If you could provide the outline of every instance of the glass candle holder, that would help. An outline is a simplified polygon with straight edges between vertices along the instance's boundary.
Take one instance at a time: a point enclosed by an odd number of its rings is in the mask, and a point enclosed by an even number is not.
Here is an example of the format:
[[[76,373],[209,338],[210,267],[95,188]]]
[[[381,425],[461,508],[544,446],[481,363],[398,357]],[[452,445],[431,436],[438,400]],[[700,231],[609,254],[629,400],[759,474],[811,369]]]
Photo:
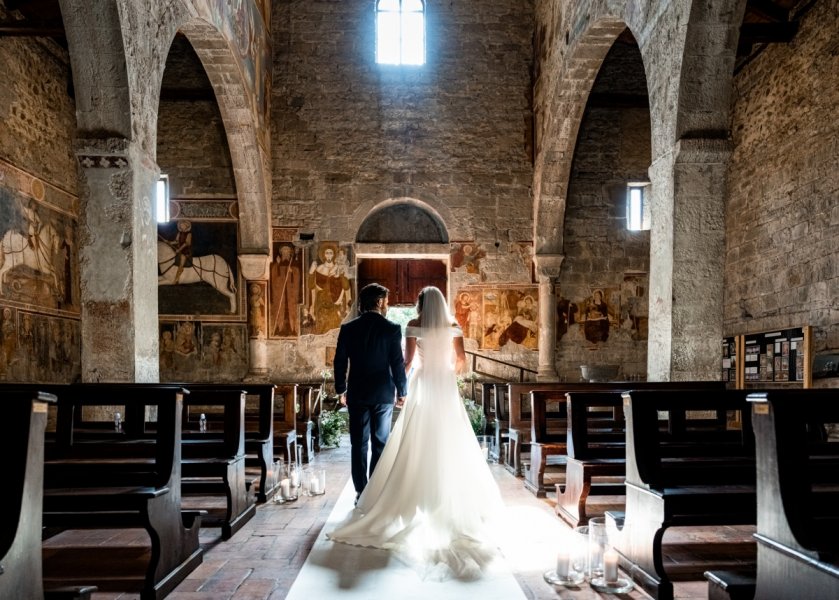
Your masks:
[[[277,493],[279,497],[277,502],[284,503],[291,502],[298,499],[300,474],[295,463],[291,463],[284,468],[281,472],[282,474],[278,484],[279,488]]]
[[[325,486],[326,472],[324,468],[315,467],[306,471],[303,479],[304,483],[304,493],[309,496],[317,496],[325,494]]]
[[[544,580],[553,585],[576,586],[585,580],[585,569],[586,561],[579,562],[579,546],[585,548],[587,544],[587,535],[582,542],[575,531],[562,538],[556,556],[555,568],[544,573]]]
[[[589,561],[588,570],[590,578],[602,577],[604,573],[604,554],[606,550],[610,548],[607,534],[605,517],[595,517],[590,519],[588,524],[589,538]]]
[[[486,461],[490,461],[491,452],[490,454],[491,447],[493,440],[493,436],[485,435],[476,436],[483,456]]]

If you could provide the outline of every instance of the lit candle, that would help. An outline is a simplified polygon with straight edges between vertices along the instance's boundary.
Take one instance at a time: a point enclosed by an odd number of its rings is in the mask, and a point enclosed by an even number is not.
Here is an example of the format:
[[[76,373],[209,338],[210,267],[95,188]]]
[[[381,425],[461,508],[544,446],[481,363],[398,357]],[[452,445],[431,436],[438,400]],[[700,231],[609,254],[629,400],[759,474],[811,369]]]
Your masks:
[[[287,478],[285,478],[280,481],[281,494],[284,500],[290,498],[290,494],[291,484],[290,480]]]
[[[611,548],[604,553],[604,578],[607,583],[615,583],[618,579],[618,554],[615,550]]]
[[[320,494],[320,484],[318,476],[314,473],[311,477],[309,484],[309,490],[311,494]]]
[[[570,555],[568,551],[562,548],[558,553],[557,558],[556,569],[556,573],[559,578],[566,578],[569,576],[570,560]]]
[[[290,485],[295,488],[299,487],[299,474],[297,470],[296,469],[291,472],[290,479],[291,477]]]

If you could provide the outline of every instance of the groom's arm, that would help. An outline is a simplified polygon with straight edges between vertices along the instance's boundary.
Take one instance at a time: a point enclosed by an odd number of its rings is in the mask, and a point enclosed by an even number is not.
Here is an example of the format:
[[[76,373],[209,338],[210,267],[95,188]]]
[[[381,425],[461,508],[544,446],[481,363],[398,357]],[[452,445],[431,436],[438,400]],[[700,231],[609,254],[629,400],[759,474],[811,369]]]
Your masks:
[[[333,361],[333,367],[335,391],[338,395],[343,396],[347,391],[346,378],[348,365],[347,342],[345,328],[342,326],[339,331],[335,355]]]

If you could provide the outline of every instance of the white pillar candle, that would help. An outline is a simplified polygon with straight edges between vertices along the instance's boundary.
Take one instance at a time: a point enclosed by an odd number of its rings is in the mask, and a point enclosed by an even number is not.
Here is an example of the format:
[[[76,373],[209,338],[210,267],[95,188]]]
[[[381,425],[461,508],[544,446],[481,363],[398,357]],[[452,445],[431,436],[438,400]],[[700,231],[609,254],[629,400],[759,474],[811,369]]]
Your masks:
[[[559,551],[557,556],[556,571],[557,576],[561,578],[566,578],[569,576],[570,560],[570,553],[566,550],[563,549]]]
[[[309,492],[312,494],[320,494],[320,484],[318,476],[315,474],[313,474],[310,479],[309,484]]]
[[[281,494],[284,500],[290,498],[291,483],[288,478],[285,478],[280,481]]]
[[[299,475],[297,470],[296,469],[291,472],[290,479],[290,485],[293,487],[299,487]]]
[[[618,579],[618,553],[613,549],[609,549],[604,554],[604,578],[607,583],[615,583]]]

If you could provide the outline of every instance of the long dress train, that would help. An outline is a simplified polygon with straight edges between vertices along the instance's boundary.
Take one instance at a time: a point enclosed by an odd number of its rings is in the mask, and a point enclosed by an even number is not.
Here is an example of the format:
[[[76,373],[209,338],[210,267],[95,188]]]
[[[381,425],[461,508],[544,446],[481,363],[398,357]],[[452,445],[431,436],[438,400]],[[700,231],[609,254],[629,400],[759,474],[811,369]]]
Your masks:
[[[456,326],[443,331],[444,335],[424,335],[421,328],[409,326],[406,337],[416,337],[419,364],[411,376],[407,400],[396,422],[376,468],[349,519],[327,536],[332,540],[355,545],[389,549],[405,562],[415,567],[423,578],[443,580],[448,578],[473,579],[498,555],[497,546],[490,537],[503,506],[500,493],[479,446],[458,391],[456,375],[452,367],[452,336],[463,334]]]

